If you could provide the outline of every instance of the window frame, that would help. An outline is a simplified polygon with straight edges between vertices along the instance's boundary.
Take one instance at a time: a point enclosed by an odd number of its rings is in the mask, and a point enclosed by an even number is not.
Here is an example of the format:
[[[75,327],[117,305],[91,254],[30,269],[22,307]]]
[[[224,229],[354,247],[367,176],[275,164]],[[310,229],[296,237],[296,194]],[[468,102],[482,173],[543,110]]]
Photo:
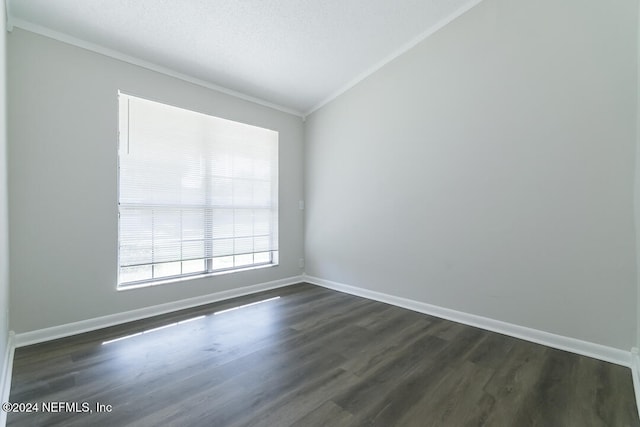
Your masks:
[[[157,100],[130,94],[118,89],[117,98],[118,122],[117,141],[116,148],[117,152],[116,181],[116,204],[118,227],[117,231],[116,286],[117,291],[123,291],[148,287],[234,273],[279,266],[279,224],[280,220],[279,197],[279,132],[259,126],[221,117]],[[231,256],[234,257],[242,254],[225,255],[217,257],[212,255],[211,244],[214,239],[213,232],[213,222],[204,221],[203,230],[203,238],[205,246],[205,255],[203,259],[205,270],[191,273],[183,273],[169,276],[153,277],[141,280],[121,282],[121,194],[121,160],[120,149],[123,139],[121,134],[122,126],[122,114],[120,100],[121,96],[131,97],[180,109],[193,113],[199,114],[240,124],[272,131],[276,133],[276,166],[275,183],[277,196],[275,202],[276,207],[275,232],[271,231],[272,237],[276,239],[275,248],[267,251],[251,252],[252,255],[269,252],[269,261],[251,264],[244,266],[213,269],[213,259]],[[238,209],[237,205],[233,204],[228,207],[213,206],[209,201],[204,208],[205,212],[209,212],[215,209]],[[184,205],[175,205],[167,204],[158,206],[165,208],[177,208]],[[163,262],[150,263],[152,270],[159,264],[163,264]],[[129,130],[130,115],[127,119],[127,133]],[[153,211],[153,204],[148,204],[145,206]],[[206,161],[206,170],[210,168],[209,162]],[[182,263],[189,260],[164,262],[180,262],[182,267]],[[209,192],[211,187],[207,185],[205,191]],[[127,144],[129,143],[129,135],[126,136]],[[131,112],[127,107],[127,115]]]

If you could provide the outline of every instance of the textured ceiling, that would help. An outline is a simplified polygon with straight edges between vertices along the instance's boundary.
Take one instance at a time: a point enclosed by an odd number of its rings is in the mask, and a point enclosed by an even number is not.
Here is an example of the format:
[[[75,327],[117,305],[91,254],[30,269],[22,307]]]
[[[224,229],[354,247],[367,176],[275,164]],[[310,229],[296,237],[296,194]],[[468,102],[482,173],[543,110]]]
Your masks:
[[[309,113],[352,85],[360,79],[476,4],[481,0],[172,0],[8,0],[9,24],[69,41],[79,41],[120,53],[247,96],[301,114]]]

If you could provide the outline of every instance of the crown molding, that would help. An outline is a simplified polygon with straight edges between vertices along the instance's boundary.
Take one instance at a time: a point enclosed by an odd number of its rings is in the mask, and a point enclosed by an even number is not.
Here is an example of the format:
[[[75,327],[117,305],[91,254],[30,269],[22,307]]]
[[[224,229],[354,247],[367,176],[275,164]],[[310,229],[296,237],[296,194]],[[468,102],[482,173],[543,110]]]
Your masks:
[[[17,18],[13,17],[8,13],[7,18],[8,31],[11,31],[15,27],[77,47],[153,71],[193,84],[263,106],[302,118],[304,116],[302,112],[289,108],[221,86],[174,70],[145,60],[140,59],[106,47],[93,43]]]

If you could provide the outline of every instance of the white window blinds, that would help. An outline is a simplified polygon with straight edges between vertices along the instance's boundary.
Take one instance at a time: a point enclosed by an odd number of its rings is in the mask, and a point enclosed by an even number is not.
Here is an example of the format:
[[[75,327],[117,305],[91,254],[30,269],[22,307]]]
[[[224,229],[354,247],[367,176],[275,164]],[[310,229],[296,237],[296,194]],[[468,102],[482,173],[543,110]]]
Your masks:
[[[132,286],[160,280],[225,271],[278,263],[278,132],[206,115],[119,93],[120,125],[119,160],[119,286]]]

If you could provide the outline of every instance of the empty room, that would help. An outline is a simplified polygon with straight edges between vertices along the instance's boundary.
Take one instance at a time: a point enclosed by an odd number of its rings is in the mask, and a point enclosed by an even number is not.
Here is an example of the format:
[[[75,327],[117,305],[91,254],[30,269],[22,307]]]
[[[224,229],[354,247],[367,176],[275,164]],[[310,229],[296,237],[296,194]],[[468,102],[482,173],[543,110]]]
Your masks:
[[[640,366],[640,86],[639,0],[322,0],[183,0],[6,0],[0,16],[0,354],[1,425],[16,426],[639,426]]]

